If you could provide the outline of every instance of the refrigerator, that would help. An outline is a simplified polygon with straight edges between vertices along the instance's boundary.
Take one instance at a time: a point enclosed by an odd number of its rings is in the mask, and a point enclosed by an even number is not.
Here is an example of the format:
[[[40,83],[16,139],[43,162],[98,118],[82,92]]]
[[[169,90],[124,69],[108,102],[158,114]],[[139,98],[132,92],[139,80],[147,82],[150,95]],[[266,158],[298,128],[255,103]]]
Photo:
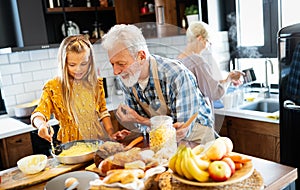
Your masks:
[[[287,26],[279,30],[277,36],[277,40],[279,68],[279,91],[280,113],[280,161],[282,164],[298,168],[298,173],[300,170],[300,149],[299,145],[300,141],[300,23],[288,26]],[[300,180],[299,177],[296,181],[296,189],[300,190]]]

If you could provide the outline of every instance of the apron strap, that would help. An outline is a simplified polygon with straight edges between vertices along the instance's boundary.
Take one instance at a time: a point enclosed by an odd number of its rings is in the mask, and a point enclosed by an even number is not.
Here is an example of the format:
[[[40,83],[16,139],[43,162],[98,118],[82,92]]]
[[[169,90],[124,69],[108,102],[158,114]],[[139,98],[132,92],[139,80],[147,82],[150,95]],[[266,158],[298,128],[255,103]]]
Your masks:
[[[159,81],[158,73],[157,64],[156,60],[152,57],[150,55],[150,62],[152,62],[152,70],[155,88],[155,89],[157,92],[160,103],[160,106],[158,110],[155,110],[148,105],[147,103],[143,102],[140,101],[138,97],[137,92],[135,87],[132,88],[133,92],[134,95],[137,101],[146,113],[147,113],[148,117],[150,117],[158,115],[162,115],[162,114],[166,115],[170,115],[170,110],[167,105],[163,96],[161,88]]]

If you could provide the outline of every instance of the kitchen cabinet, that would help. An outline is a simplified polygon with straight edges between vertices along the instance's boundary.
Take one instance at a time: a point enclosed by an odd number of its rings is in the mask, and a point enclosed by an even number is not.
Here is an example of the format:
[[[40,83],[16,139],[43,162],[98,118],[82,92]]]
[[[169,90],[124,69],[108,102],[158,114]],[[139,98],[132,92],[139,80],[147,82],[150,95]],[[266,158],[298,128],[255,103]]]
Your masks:
[[[242,153],[277,162],[280,163],[280,145],[279,124],[240,118],[226,116],[223,123],[222,127],[220,131],[220,135],[229,137],[233,141],[234,147],[234,151],[237,152]]]
[[[84,6],[85,4],[80,5],[77,7],[67,7],[61,8],[63,7],[45,8],[45,20],[47,28],[49,43],[54,43],[62,40],[64,36],[62,31],[66,29],[62,28],[64,24],[71,21],[72,23],[77,25],[79,30],[78,33],[82,33],[85,31],[87,31],[91,38],[96,41],[100,36],[100,30],[107,32],[112,26],[116,24],[115,12],[114,7],[99,7],[99,5],[95,4],[91,7]],[[97,33],[96,39],[92,36],[95,30]]]
[[[0,147],[1,157],[3,168],[7,168],[16,166],[17,161],[21,158],[33,154],[32,144],[31,140],[31,136],[30,133],[26,133],[18,135],[9,137],[2,139],[0,139]]]
[[[115,4],[116,20],[117,23],[132,24],[143,22],[156,22],[156,19],[155,12],[149,12],[149,9],[145,9],[148,11],[143,12],[142,9],[144,6],[145,1],[149,4],[153,4],[154,6],[154,1],[134,0],[129,1],[119,0],[115,0]]]
[[[91,1],[91,7],[87,7],[85,0],[72,1],[75,3],[71,8],[66,2],[61,0],[61,6],[50,8],[48,0],[39,1],[41,0],[30,0],[26,1],[18,0],[18,8],[24,46],[38,46],[42,45],[42,48],[48,48],[48,44],[59,44],[64,37],[63,30],[68,29],[62,26],[69,26],[71,20],[73,33],[83,33],[83,31],[88,31],[89,35],[92,36],[94,30],[98,27],[98,35],[102,29],[104,32],[108,31],[110,27],[116,24],[115,11],[114,7],[111,6],[107,7],[99,7],[99,1],[95,0]],[[96,42],[96,39],[92,40]],[[100,38],[100,35],[97,37]]]
[[[165,19],[165,23],[176,25],[177,25],[176,14],[176,0],[152,0],[148,1],[144,0],[133,0],[129,1],[119,0],[115,0],[115,4],[116,20],[117,23],[134,24],[144,22],[156,22],[157,20],[158,13],[157,12],[157,7],[159,6],[163,6],[164,17]],[[154,6],[154,12],[143,12],[142,9],[144,6],[145,1],[149,4],[153,4]],[[156,5],[154,4],[157,3]]]

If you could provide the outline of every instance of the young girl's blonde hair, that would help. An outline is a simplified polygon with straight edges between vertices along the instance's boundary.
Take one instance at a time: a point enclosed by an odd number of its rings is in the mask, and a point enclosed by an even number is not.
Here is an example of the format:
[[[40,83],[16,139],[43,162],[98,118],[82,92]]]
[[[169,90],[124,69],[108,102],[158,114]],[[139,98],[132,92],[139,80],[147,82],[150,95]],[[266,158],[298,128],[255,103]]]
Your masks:
[[[100,91],[96,73],[95,64],[94,51],[92,45],[88,39],[86,39],[84,35],[73,35],[65,38],[60,45],[58,51],[59,73],[59,77],[61,81],[62,86],[63,98],[63,103],[67,110],[70,115],[72,115],[76,123],[78,122],[77,115],[75,111],[74,104],[74,97],[72,89],[73,89],[73,78],[69,75],[68,71],[67,62],[67,53],[72,52],[78,53],[85,52],[90,54],[89,59],[89,68],[87,74],[83,78],[83,85],[89,88],[94,95],[96,100],[97,105],[100,101],[100,93],[96,93]]]

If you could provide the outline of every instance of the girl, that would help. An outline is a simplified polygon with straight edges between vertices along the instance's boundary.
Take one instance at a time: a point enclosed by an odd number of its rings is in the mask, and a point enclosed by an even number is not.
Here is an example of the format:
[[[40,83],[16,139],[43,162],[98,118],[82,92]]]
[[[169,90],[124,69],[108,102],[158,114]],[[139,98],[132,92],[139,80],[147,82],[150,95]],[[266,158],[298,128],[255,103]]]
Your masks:
[[[38,135],[43,138],[51,142],[52,136],[54,132],[51,126],[50,127],[47,123],[53,113],[59,122],[60,127],[56,138],[63,143],[76,140],[87,139],[108,139],[113,138],[117,140],[122,139],[131,132],[125,130],[114,133],[113,127],[111,122],[110,115],[106,107],[105,94],[102,79],[97,79],[95,68],[95,64],[94,53],[92,45],[83,35],[73,35],[65,38],[60,45],[58,52],[59,72],[58,76],[50,80],[45,84],[39,104],[32,114],[31,119],[32,125],[38,129]]]

